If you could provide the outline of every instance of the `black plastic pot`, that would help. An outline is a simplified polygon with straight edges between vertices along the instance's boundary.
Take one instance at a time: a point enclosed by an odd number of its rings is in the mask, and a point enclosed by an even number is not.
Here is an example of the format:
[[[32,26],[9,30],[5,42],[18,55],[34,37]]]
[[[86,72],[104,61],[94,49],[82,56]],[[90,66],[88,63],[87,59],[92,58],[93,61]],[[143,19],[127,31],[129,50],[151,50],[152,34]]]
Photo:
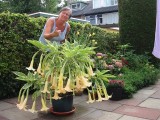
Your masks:
[[[56,100],[52,99],[52,106],[54,110],[54,112],[67,112],[72,111],[73,107],[73,94],[74,93],[70,92],[62,95],[59,95],[63,98]]]
[[[109,95],[111,95],[113,96],[109,99],[112,100],[117,101],[122,99],[123,89],[122,87],[111,87],[107,88],[107,91]]]

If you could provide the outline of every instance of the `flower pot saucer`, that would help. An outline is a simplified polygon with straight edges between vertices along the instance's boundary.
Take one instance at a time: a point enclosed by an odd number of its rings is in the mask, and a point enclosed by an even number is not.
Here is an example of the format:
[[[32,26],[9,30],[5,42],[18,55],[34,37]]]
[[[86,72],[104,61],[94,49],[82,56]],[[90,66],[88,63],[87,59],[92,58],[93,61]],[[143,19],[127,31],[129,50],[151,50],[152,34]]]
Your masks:
[[[67,112],[55,112],[53,107],[51,107],[50,110],[50,112],[56,115],[68,115],[73,113],[76,109],[75,107],[72,107],[72,110]]]

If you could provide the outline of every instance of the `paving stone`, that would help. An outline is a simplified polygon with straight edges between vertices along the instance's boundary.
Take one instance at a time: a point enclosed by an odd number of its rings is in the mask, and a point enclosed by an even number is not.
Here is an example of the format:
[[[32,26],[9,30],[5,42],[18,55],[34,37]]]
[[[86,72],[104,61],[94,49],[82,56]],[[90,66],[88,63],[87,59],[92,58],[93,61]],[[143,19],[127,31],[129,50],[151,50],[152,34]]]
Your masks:
[[[160,120],[160,115],[159,118],[156,120]]]
[[[121,114],[113,113],[100,110],[97,110],[93,112],[88,114],[83,117],[82,117],[79,119],[77,120],[116,120],[122,116]]]
[[[156,98],[160,98],[160,90],[159,90],[152,95],[149,97]]]
[[[113,112],[118,113],[130,116],[143,118],[153,120],[157,120],[160,115],[160,110],[159,109],[155,109],[151,108],[153,109],[140,107],[130,106],[124,105],[120,107]]]
[[[16,106],[12,104],[1,101],[0,102],[0,111],[7,110],[5,109],[15,108]]]
[[[35,120],[65,120],[63,119],[68,120],[77,120],[82,117],[88,114],[93,112],[94,111],[96,110],[94,108],[84,107],[86,106],[75,105],[76,109],[76,110],[73,114],[62,116],[55,115],[50,113],[42,114],[38,114],[38,118],[34,119]]]
[[[37,114],[32,114],[32,113],[20,110],[17,108],[13,108],[11,109],[11,108],[3,111],[0,111],[0,115],[4,116],[10,120],[31,120],[35,118],[37,118]]]
[[[156,90],[152,90],[142,89],[137,92],[137,93],[144,94],[148,96],[150,96],[156,92]]]
[[[81,103],[78,103],[81,105],[91,107],[96,109],[109,111],[109,112],[114,110],[121,106],[121,104],[114,102],[116,101],[111,101],[110,100],[106,101],[98,102],[91,103],[87,104],[89,103],[86,103],[86,101]]]
[[[18,102],[18,98],[17,97],[15,98],[5,99],[2,101],[13,104],[17,104]]]
[[[88,95],[84,95],[84,94],[81,96],[74,96],[73,103],[74,104],[78,104],[78,103],[87,101],[87,99]]]
[[[138,106],[150,108],[160,109],[160,99],[149,98],[147,99]]]
[[[10,120],[6,118],[0,115],[0,120]]]
[[[136,106],[143,102],[143,101],[149,97],[149,94],[148,96],[144,94],[139,93],[135,93],[137,94],[134,94],[132,98],[129,99],[125,99],[118,101],[115,102],[125,105],[131,105]]]
[[[150,120],[148,119],[147,119],[135,117],[125,115],[119,119],[117,120]]]

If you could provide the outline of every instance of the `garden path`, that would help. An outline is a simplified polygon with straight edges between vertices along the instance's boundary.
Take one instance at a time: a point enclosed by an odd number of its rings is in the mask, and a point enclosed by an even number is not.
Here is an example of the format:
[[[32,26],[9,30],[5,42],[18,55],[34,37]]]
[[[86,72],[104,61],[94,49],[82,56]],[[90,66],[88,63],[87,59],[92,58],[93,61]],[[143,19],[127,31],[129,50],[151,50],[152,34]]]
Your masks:
[[[76,108],[76,111],[72,114],[65,116],[56,116],[50,113],[51,112],[45,113],[39,113],[33,114],[29,112],[20,111],[16,106],[17,98],[5,99],[0,101],[0,120],[65,120],[115,120],[160,120],[160,79],[156,84],[142,89],[137,92],[131,99],[126,99],[118,101],[111,101],[111,100],[100,102],[96,102],[91,104],[87,104],[86,102],[87,96],[85,95],[79,96],[75,96],[74,99],[74,104]]]

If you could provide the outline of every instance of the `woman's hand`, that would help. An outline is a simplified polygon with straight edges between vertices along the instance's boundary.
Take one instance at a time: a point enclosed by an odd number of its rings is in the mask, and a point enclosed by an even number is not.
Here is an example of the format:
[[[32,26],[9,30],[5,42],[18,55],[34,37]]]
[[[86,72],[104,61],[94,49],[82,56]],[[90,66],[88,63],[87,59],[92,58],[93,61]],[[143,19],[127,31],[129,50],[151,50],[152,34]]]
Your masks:
[[[58,30],[56,26],[56,29],[51,33],[52,37],[58,37],[60,35],[61,31],[62,30]]]

